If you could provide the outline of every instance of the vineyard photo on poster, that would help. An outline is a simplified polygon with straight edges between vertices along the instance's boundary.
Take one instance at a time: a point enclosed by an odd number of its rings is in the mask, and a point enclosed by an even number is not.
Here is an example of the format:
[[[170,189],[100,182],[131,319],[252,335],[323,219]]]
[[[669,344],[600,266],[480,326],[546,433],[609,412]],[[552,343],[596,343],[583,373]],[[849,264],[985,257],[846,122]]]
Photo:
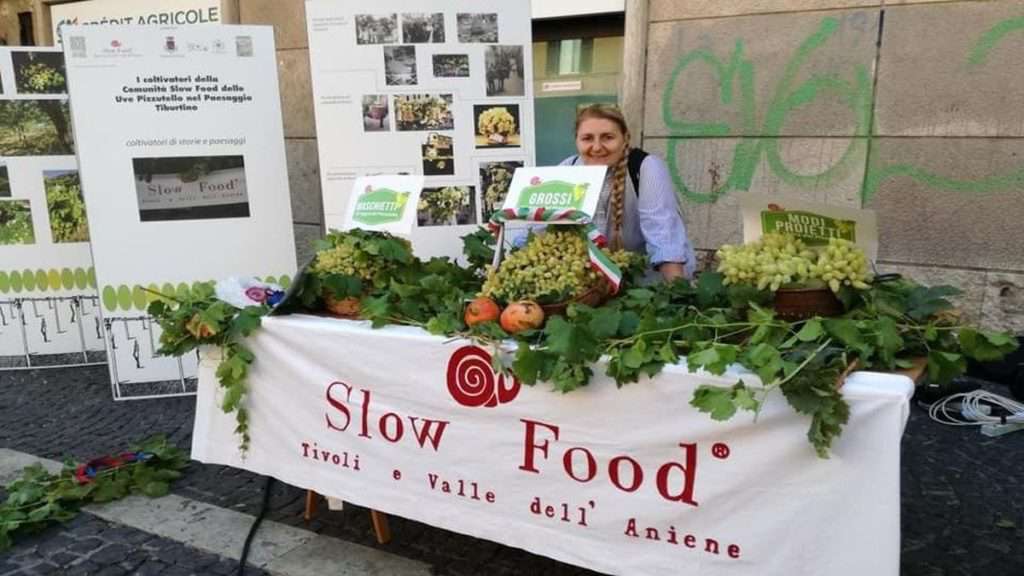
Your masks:
[[[458,42],[463,43],[495,43],[499,41],[498,24],[498,13],[457,13]]]
[[[416,52],[414,46],[388,46],[383,48],[386,86],[394,86],[417,85],[417,71]]]
[[[390,119],[387,95],[364,95],[362,98],[362,107],[363,127],[365,132],[371,132],[390,131]]]
[[[487,96],[523,96],[525,92],[523,57],[523,46],[489,46],[485,53],[486,89]]]
[[[26,245],[35,243],[35,236],[33,228],[30,201],[19,199],[15,200],[5,199],[0,201],[0,245]]]
[[[402,33],[403,43],[445,43],[444,13],[410,13],[402,15]]]
[[[422,152],[423,172],[424,176],[449,176],[455,174],[455,167],[452,137],[430,132],[421,147]]]
[[[12,100],[0,101],[0,156],[53,156],[74,154],[74,141],[71,128],[68,103],[63,99],[41,99],[37,100]]]
[[[474,105],[475,144],[476,148],[490,148],[521,147],[519,106],[515,104],[503,104],[498,106],[484,105]]]
[[[67,92],[64,56],[62,52],[18,51],[11,51],[12,60],[17,89],[20,94],[63,94]]]
[[[11,197],[11,190],[7,165],[0,165],[0,198]]]
[[[89,242],[89,231],[85,205],[77,170],[43,171],[44,182],[51,233],[53,242],[59,243]]]
[[[378,15],[356,14],[355,19],[356,42],[360,45],[371,44],[392,44],[398,42],[398,23],[397,14]]]
[[[437,130],[454,130],[454,118],[452,110],[453,94],[410,94],[408,95],[396,95],[394,99],[394,106],[397,130],[402,131]]]
[[[469,54],[435,54],[432,56],[433,72],[434,77],[441,78],[468,78],[470,74]]]
[[[475,191],[473,186],[447,186],[432,188],[424,188],[419,201],[417,217],[419,226],[447,226],[476,224],[476,210]]]
[[[500,209],[503,205],[512,181],[515,170],[524,166],[524,161],[495,161],[481,163],[479,168],[482,205],[482,222],[488,222],[492,214]]]
[[[140,218],[141,222],[232,218],[246,218],[250,216],[244,160],[240,155],[161,157],[133,158],[133,165]]]

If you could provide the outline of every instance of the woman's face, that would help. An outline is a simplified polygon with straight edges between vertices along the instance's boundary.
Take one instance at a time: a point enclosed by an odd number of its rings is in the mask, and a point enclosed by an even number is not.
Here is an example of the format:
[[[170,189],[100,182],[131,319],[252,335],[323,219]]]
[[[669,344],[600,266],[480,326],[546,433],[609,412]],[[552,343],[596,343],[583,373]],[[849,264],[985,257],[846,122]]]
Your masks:
[[[585,165],[604,165],[613,166],[617,164],[623,155],[625,143],[625,136],[617,124],[611,120],[593,117],[584,119],[580,124],[576,134],[576,148]]]

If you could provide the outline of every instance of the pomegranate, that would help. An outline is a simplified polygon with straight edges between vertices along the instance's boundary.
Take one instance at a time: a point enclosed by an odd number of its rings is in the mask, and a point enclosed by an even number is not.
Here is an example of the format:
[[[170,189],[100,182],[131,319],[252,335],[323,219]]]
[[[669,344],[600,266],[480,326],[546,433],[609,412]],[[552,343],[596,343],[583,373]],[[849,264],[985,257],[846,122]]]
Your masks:
[[[510,303],[501,314],[500,321],[501,327],[507,332],[512,334],[527,330],[540,328],[543,325],[545,316],[543,309],[535,302],[527,300]]]
[[[474,299],[467,306],[464,313],[464,319],[466,324],[471,327],[477,324],[489,321],[497,321],[501,314],[501,309],[495,301],[489,298],[480,296]]]

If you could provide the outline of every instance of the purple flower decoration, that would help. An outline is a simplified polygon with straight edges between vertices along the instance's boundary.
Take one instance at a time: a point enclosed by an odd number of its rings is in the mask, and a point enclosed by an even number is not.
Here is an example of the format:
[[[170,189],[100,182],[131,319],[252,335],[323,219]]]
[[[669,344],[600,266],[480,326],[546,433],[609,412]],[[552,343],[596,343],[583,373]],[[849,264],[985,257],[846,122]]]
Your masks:
[[[253,286],[245,289],[245,296],[257,304],[261,304],[265,302],[267,298],[267,291],[265,288],[257,286]]]
[[[280,285],[263,282],[255,278],[242,278],[232,277],[218,282],[215,288],[217,298],[237,308],[242,309],[251,306],[265,304],[273,306],[283,299],[284,291]]]

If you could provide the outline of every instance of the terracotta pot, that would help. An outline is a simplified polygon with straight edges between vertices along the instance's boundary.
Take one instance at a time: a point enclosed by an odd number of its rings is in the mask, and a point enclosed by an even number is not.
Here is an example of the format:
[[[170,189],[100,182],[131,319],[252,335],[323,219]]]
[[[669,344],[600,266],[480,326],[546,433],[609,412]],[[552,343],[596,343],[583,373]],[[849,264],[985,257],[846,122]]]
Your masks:
[[[843,313],[844,309],[842,304],[830,289],[826,288],[781,288],[775,292],[773,307],[779,317],[789,320],[801,320],[817,316],[835,316]]]
[[[360,307],[361,301],[359,298],[351,297],[339,299],[325,292],[323,298],[325,305],[325,310],[331,315],[339,318],[348,319],[360,319]]]

